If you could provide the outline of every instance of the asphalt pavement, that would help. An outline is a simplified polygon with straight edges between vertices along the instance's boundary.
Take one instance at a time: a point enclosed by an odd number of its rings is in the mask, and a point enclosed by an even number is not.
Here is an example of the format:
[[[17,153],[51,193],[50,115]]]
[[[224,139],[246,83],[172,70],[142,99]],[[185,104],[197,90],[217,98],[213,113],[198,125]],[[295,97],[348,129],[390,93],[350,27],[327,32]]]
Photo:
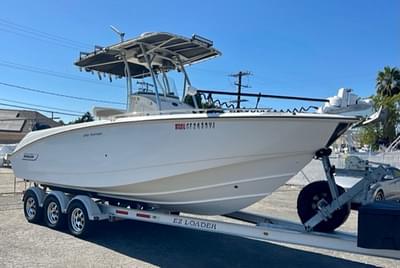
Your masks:
[[[88,239],[79,239],[72,236],[65,231],[55,231],[44,226],[28,223],[24,218],[20,193],[13,194],[13,179],[12,174],[0,169],[0,267],[7,267],[375,267],[400,267],[400,261],[305,247],[270,243],[232,236],[133,221],[103,222],[96,225],[95,231]],[[272,195],[248,208],[248,211],[257,212],[297,221],[296,208],[296,199],[301,186],[286,186],[282,187]],[[348,220],[340,229],[347,231],[356,231],[357,215],[354,211]],[[18,192],[22,191],[26,185],[22,182],[18,182],[16,186]]]

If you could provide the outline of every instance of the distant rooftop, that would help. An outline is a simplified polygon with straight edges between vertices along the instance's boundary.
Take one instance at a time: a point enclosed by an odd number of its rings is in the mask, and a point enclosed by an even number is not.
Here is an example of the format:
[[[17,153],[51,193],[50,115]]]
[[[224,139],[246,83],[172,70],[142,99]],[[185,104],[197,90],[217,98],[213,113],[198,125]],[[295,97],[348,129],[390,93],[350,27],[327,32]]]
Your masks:
[[[33,130],[43,128],[53,127],[60,126],[61,124],[47,117],[40,113],[35,111],[25,110],[20,110],[0,109],[0,144],[18,143],[27,133]]]

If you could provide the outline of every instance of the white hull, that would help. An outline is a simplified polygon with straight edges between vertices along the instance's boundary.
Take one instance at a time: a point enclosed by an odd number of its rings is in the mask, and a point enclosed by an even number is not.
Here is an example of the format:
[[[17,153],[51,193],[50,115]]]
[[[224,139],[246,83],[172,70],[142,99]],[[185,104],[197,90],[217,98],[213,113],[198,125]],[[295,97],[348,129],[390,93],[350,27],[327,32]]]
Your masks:
[[[354,118],[330,115],[300,114],[296,115],[273,113],[227,113],[218,115],[196,114],[164,115],[123,118],[113,121],[99,121],[33,132],[20,143],[11,159],[16,176],[48,185],[94,192],[105,195],[151,203],[172,210],[203,214],[225,214],[246,207],[270,194],[303,168],[312,158],[316,150],[325,147],[339,123],[354,123]]]

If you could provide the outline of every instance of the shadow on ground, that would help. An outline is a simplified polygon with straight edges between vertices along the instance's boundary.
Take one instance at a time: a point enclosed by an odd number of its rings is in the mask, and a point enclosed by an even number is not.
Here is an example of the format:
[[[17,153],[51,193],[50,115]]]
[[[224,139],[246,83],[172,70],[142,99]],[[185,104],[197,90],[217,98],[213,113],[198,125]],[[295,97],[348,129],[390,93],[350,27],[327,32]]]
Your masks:
[[[280,267],[373,267],[363,264],[323,255],[289,248],[260,241],[224,235],[166,226],[155,224],[130,221],[123,221],[114,223],[105,222],[97,225],[90,237],[85,240],[110,249],[125,255],[157,266],[168,267]]]

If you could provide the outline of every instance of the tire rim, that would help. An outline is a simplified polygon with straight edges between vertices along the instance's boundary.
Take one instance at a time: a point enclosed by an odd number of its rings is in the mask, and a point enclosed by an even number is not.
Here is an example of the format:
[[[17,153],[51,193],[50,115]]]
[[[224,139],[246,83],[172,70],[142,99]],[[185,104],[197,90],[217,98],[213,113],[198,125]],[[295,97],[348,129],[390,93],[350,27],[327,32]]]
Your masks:
[[[28,197],[27,201],[26,199],[26,204],[25,209],[28,219],[31,220],[35,218],[37,210],[36,202],[34,198],[32,197]]]
[[[323,199],[327,200],[328,194],[326,193],[322,193],[318,194],[315,194],[312,198],[311,208],[315,211],[318,211],[319,210],[318,205],[319,201],[321,201]]]
[[[81,233],[83,230],[85,226],[85,218],[83,210],[79,208],[76,208],[72,211],[71,216],[71,226],[73,230],[77,233]]]
[[[54,225],[58,223],[59,217],[60,211],[59,213],[59,208],[56,202],[52,201],[51,201],[48,206],[47,209],[47,218],[49,222],[50,223]]]
[[[378,192],[375,198],[376,201],[380,201],[384,200],[384,196],[382,192]]]

